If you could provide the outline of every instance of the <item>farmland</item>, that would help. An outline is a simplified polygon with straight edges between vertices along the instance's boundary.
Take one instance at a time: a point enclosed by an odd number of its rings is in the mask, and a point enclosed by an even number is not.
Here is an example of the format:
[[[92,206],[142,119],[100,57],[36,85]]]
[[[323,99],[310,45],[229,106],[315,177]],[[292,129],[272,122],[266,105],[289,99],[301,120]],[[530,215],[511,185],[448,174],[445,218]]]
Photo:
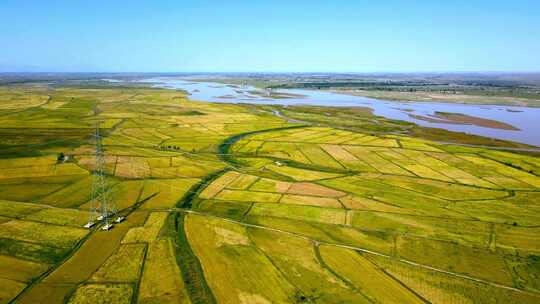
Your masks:
[[[274,115],[275,106],[216,104],[189,100],[185,92],[141,87],[94,87],[24,85],[3,87],[0,95],[0,303],[474,303],[536,303],[540,302],[540,161],[536,153],[517,153],[479,146],[490,141],[494,147],[505,143],[453,133],[454,144],[435,141],[437,133],[404,132],[400,122],[377,118],[360,110],[330,109],[335,115],[324,116],[316,108],[290,107],[280,111],[302,122],[296,122]],[[102,231],[99,224],[89,230],[82,227],[89,220],[96,159],[94,131],[98,121],[103,138],[105,182],[112,202],[126,219],[109,231]],[[348,125],[347,115],[360,115],[355,126]],[[458,143],[480,143],[476,146],[463,146]]]

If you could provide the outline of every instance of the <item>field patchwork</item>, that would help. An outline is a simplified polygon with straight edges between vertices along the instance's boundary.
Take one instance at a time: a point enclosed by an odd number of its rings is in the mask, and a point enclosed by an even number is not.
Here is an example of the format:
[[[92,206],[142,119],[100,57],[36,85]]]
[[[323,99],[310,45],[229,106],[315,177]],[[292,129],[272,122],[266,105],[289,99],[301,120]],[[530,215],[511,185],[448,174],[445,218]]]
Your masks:
[[[119,86],[91,80],[88,84],[21,84],[0,90],[0,303],[305,303],[540,303],[540,163],[537,152],[495,150],[486,146],[502,142],[456,133],[437,131],[379,117],[362,108],[345,108],[213,103],[189,100],[187,91],[146,88],[144,83]],[[96,177],[95,125],[99,122],[103,141],[105,189],[110,205],[124,220],[105,232],[99,222],[90,229],[82,228],[96,214],[91,214]],[[467,142],[471,147],[440,142]]]

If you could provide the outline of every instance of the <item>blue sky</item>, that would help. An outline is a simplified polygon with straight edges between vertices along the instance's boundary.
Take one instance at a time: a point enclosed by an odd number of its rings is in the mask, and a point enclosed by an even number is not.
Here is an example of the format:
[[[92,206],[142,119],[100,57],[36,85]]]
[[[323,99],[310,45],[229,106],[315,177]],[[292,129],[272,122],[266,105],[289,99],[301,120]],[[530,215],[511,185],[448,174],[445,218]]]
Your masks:
[[[294,72],[404,72],[445,71],[540,71],[540,1],[481,1],[404,1],[324,0],[218,1],[200,0],[196,1],[48,0],[1,0],[0,5],[0,71],[107,72],[239,72],[243,71]]]

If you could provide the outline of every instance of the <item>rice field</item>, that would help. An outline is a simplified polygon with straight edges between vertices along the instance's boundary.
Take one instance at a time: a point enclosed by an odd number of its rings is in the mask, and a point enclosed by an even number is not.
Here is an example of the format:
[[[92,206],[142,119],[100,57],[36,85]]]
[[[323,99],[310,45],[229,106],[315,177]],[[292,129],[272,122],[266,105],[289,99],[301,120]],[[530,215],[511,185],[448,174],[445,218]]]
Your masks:
[[[352,250],[326,246],[322,246],[319,250],[323,261],[329,268],[333,269],[335,273],[354,286],[358,286],[358,291],[368,299],[372,301],[379,301],[383,303],[423,303],[422,299],[380,270],[368,260]],[[385,292],[381,292],[381,286],[384,286]]]
[[[164,224],[168,213],[155,212],[150,214],[143,226],[131,228],[127,233],[122,241],[123,244],[132,243],[146,242],[150,242],[156,239],[161,228]]]
[[[138,297],[140,303],[190,303],[189,297],[185,288],[178,265],[176,264],[173,245],[171,240],[164,239],[153,242],[149,247],[144,269],[140,283],[140,289]]]
[[[326,109],[334,113],[318,124],[292,123],[272,114],[273,106],[218,104],[189,101],[185,92],[143,88],[74,88],[27,89],[23,86],[0,92],[0,287],[0,303],[97,303],[514,303],[540,303],[540,176],[538,155],[445,144],[396,133],[359,131],[351,124],[346,130],[335,127],[343,109]],[[90,217],[95,151],[91,135],[98,120],[101,124],[108,196],[125,220],[109,231],[82,228]],[[282,112],[307,121],[316,111],[290,107]],[[394,126],[397,122],[379,121]]]
[[[133,286],[126,284],[87,284],[78,288],[69,300],[68,303],[72,304],[109,303],[114,303],[127,304],[131,303],[131,299],[133,292]]]
[[[55,247],[70,247],[87,235],[88,231],[82,228],[66,227],[30,221],[18,220],[11,220],[0,225],[0,238],[7,238],[19,241],[35,243]]]
[[[264,254],[260,253],[251,243],[246,231],[242,227],[203,217],[189,215],[186,222],[186,234],[195,253],[201,262],[205,270],[205,277],[218,302],[225,303],[288,302],[294,290],[293,286],[284,279]],[[264,273],[264,280],[259,280],[261,273]]]
[[[135,282],[139,279],[141,268],[146,248],[146,244],[126,244],[120,246],[116,252],[108,258],[102,266],[94,273],[90,279],[91,282],[125,282],[123,283]]]
[[[203,196],[198,210],[218,215],[331,243],[340,243],[385,253],[393,257],[507,286],[516,286],[517,274],[525,266],[516,266],[515,271],[508,271],[506,265],[512,261],[514,253],[536,256],[535,228],[526,227],[538,222],[538,198],[526,195],[539,179],[533,172],[532,160],[509,153],[491,154],[485,150],[458,152],[428,141],[396,136],[389,138],[355,134],[345,131],[334,134],[326,128],[305,128],[245,137],[236,143],[239,148],[233,148],[241,157],[266,158],[272,160],[258,169],[275,173],[271,178],[263,174],[257,179],[251,175],[236,173],[238,181],[246,181],[244,186],[220,184],[218,193]],[[354,267],[334,264],[347,270],[365,267],[373,268],[375,272],[367,277],[358,277],[357,284],[367,300],[399,303],[424,301],[415,290],[404,289],[398,284],[392,298],[381,298],[380,287],[388,275],[350,250],[351,263],[359,263]],[[256,192],[276,193],[282,195],[278,202],[260,199]],[[327,255],[332,263],[344,263],[348,258],[321,246],[332,253]],[[507,166],[500,158],[493,160],[493,155],[506,155],[511,156]],[[225,213],[215,199],[228,201]],[[334,159],[322,161],[321,150]],[[339,277],[352,276],[348,283],[354,280],[355,273],[344,274]],[[530,287],[530,275],[524,281]],[[523,265],[523,261],[514,265]]]

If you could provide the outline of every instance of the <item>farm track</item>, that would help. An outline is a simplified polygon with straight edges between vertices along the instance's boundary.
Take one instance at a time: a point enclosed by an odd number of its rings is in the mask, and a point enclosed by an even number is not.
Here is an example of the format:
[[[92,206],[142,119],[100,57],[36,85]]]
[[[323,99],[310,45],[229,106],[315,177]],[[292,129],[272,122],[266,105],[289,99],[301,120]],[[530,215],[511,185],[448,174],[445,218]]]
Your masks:
[[[176,208],[165,209],[146,209],[142,210],[139,208],[149,197],[140,202],[137,198],[137,203],[123,210],[129,212],[166,212],[175,218],[175,223],[174,227],[176,251],[180,250],[187,251],[196,260],[195,264],[185,260],[176,252],[176,261],[179,267],[183,270],[187,267],[193,269],[198,267],[196,276],[189,279],[202,279],[202,283],[208,290],[198,291],[206,294],[211,298],[195,300],[192,299],[193,303],[212,303],[216,301],[206,283],[201,266],[196,255],[192,251],[183,227],[183,219],[187,214],[191,214],[213,218],[250,228],[266,230],[300,238],[311,242],[316,249],[321,245],[331,246],[353,250],[357,252],[389,259],[420,268],[494,287],[532,295],[540,298],[540,292],[527,291],[509,286],[492,282],[463,274],[441,269],[424,264],[396,257],[380,252],[361,247],[347,245],[318,240],[302,234],[265,226],[245,222],[197,211],[191,209],[191,203],[194,198],[219,175],[231,169],[243,172],[246,168],[240,168],[240,164],[234,159],[237,154],[229,152],[231,146],[245,137],[256,134],[291,129],[307,127],[312,123],[292,120],[278,112],[273,114],[292,123],[304,123],[300,125],[246,132],[226,138],[219,146],[217,153],[199,153],[193,154],[186,151],[185,154],[201,156],[206,154],[215,156],[226,164],[226,169],[202,177],[200,182],[186,192],[186,196],[179,201]],[[76,254],[84,244],[101,226],[97,226],[74,247],[64,259],[32,282],[14,299],[9,303],[15,303],[37,284],[41,282]],[[124,118],[110,129],[110,134],[125,122]],[[506,150],[531,152],[528,148],[510,148]],[[145,146],[131,146],[132,149],[149,149]],[[483,147],[493,149],[495,147],[470,145],[463,144],[463,146]],[[248,214],[253,205],[245,212],[244,217]],[[494,238],[493,224],[490,236]],[[319,169],[306,165],[301,167]],[[540,152],[540,149],[534,149],[532,152]],[[44,204],[43,207],[56,208]],[[133,299],[138,298],[135,293]],[[190,290],[190,298],[193,292]],[[140,142],[144,140],[135,139]],[[456,145],[462,144],[446,143]],[[189,263],[193,265],[183,265]],[[186,278],[182,270],[182,275]],[[108,145],[112,147],[117,145]]]
[[[83,245],[87,241],[93,236],[97,229],[93,229],[90,233],[80,240],[70,252],[66,255],[62,261],[51,267],[49,269],[33,280],[14,298],[8,303],[12,304],[19,303],[18,301],[24,298],[34,287],[38,285],[44,280],[52,273],[58,269],[68,261]]]
[[[197,303],[216,303],[216,300],[204,277],[204,273],[199,260],[192,250],[184,230],[184,215],[179,216],[178,213],[175,217],[174,230],[176,234],[175,241],[176,262],[182,271],[182,275],[192,302]],[[292,127],[277,128],[243,133],[226,138],[219,146],[217,156],[229,167],[203,177],[199,183],[195,185],[189,190],[184,198],[177,202],[177,206],[183,208],[175,208],[170,210],[191,210],[193,199],[213,181],[224,173],[237,166],[229,153],[229,147],[244,137],[249,135],[278,130],[302,127],[304,126],[290,126]],[[162,211],[162,209],[154,209],[157,211]],[[152,212],[152,209],[147,210]]]
[[[176,213],[174,216],[174,224],[172,228],[175,234],[174,241],[175,254],[176,262],[181,271],[181,274],[191,301],[193,304],[201,303],[216,304],[216,299],[205,278],[203,270],[200,261],[193,251],[189,242],[184,226],[185,214],[180,214]],[[192,207],[192,201],[201,191],[205,189],[207,185],[227,171],[227,168],[223,170],[210,174],[203,178],[191,188],[181,200],[177,202],[177,206],[182,207],[184,211]]]
[[[184,217],[186,213],[180,214],[172,210],[183,210],[191,212],[196,212],[191,209],[193,199],[213,181],[232,168],[237,169],[237,164],[229,153],[229,147],[244,137],[254,134],[279,130],[302,127],[305,126],[292,126],[286,127],[246,132],[226,138],[218,147],[218,151],[216,154],[220,160],[227,164],[226,168],[201,178],[200,182],[192,187],[176,205],[181,208],[174,208],[168,213],[176,213],[174,218],[175,246],[175,251],[176,261],[180,269],[190,298],[193,303],[216,303],[216,299],[205,278],[201,263],[191,248],[184,227]],[[147,211],[163,211],[163,209],[148,209]]]
[[[70,259],[74,257],[84,245],[86,243],[97,233],[102,225],[98,224],[82,239],[78,242],[72,250],[66,255],[62,261],[56,264],[30,283],[13,299],[8,303],[20,303],[21,300],[32,291],[32,289],[41,284],[45,280],[52,274],[56,271],[62,268]],[[154,196],[153,195],[140,201],[129,207],[118,211],[118,213],[126,216],[132,213],[138,209],[142,204]],[[46,205],[42,205],[51,208],[55,208],[62,209],[57,207]],[[58,283],[55,283],[51,285],[62,285]]]
[[[216,299],[205,278],[203,270],[200,261],[193,251],[189,243],[184,227],[185,214],[173,213],[168,214],[174,214],[174,226],[173,228],[176,235],[174,239],[174,245],[176,262],[181,272],[182,278],[183,278],[186,290],[192,303],[197,304],[216,304]]]
[[[269,231],[281,233],[300,238],[311,242],[316,248],[321,245],[333,246],[335,247],[353,250],[362,253],[382,257],[427,270],[432,271],[462,279],[471,281],[493,287],[531,295],[540,298],[540,293],[531,291],[524,290],[513,287],[489,281],[464,274],[437,268],[432,266],[393,256],[377,251],[360,247],[328,242],[314,239],[304,235],[292,232],[260,225],[247,223],[227,218],[196,211],[189,209],[177,208],[163,210],[157,209],[151,210],[157,212],[179,212],[187,214],[194,214],[213,218],[250,228],[261,229]],[[227,138],[219,147],[218,157],[232,168],[235,168],[238,164],[234,159],[234,155],[230,153],[229,148],[234,144],[246,136],[268,132],[276,131],[286,129],[307,127],[305,125],[296,126],[263,130],[244,133]],[[286,117],[279,116],[285,119]]]
[[[41,284],[53,273],[59,269],[78,253],[85,243],[92,238],[95,233],[98,232],[101,225],[97,225],[91,230],[89,234],[79,241],[75,247],[67,254],[61,262],[56,264],[26,286],[24,290],[8,303],[17,303],[24,299],[35,287]],[[228,151],[228,147],[244,137],[253,134],[292,128],[305,127],[303,126],[291,126],[289,127],[279,128],[256,131],[248,132],[225,139],[220,147],[219,146],[221,152],[223,148]],[[138,207],[152,197],[148,197],[125,209],[118,212],[127,215],[135,211],[138,211]],[[185,205],[187,201],[191,202],[197,192],[192,189],[188,193],[189,195],[179,202],[185,207],[191,207],[190,204]],[[224,172],[221,171],[205,177],[199,185],[202,191],[208,183],[208,181]],[[204,297],[207,300],[205,302],[213,303],[215,300],[209,288],[204,288],[206,291]],[[217,154],[223,161],[229,164],[233,167],[236,167],[234,162],[230,162],[229,155],[221,154]],[[125,120],[122,120],[114,126],[112,131],[125,122]],[[197,269],[201,276],[199,279],[205,280],[202,274],[202,269]],[[182,244],[189,246],[186,236],[184,234],[185,242]],[[58,208],[50,205],[42,205],[43,207],[52,208]],[[205,287],[207,282],[201,282]],[[146,212],[151,211],[151,209],[145,210],[143,211]],[[182,231],[176,231],[179,233],[184,233],[182,228]],[[189,266],[193,269],[193,264]],[[181,260],[176,261],[181,262]]]
[[[229,153],[228,147],[245,137],[250,135],[292,128],[302,128],[309,127],[309,125],[300,125],[290,127],[262,130],[244,133],[230,138],[223,142],[222,146],[227,146],[224,150],[220,145],[220,152],[216,155],[230,166],[240,171],[235,165],[237,164],[233,159],[235,154],[242,156],[242,153]],[[263,155],[262,157],[286,163],[292,167],[329,172],[333,172],[345,174],[357,174],[362,172],[345,168],[341,163],[330,155],[334,160],[343,167],[339,169],[328,167],[322,167],[319,165],[306,164],[289,159],[284,159]],[[402,169],[411,173],[414,177],[429,180],[440,181],[440,180],[418,175],[403,167],[399,164],[393,163]],[[493,148],[489,146],[475,145],[460,144],[448,142],[438,142],[442,144],[465,146],[484,148]],[[467,184],[463,184],[455,181],[449,182],[458,185],[462,185],[470,187],[485,189],[494,189],[489,187]],[[511,149],[518,149],[515,151],[530,152],[540,152],[540,148],[536,149],[518,148],[508,148]],[[280,143],[292,143],[296,144],[300,143],[307,144],[314,144],[313,142],[307,141],[276,141]],[[353,144],[349,146],[370,147],[380,147],[378,146],[371,146],[368,144],[357,145],[359,144]],[[413,148],[407,148],[408,150],[419,151],[423,151]],[[381,157],[386,159],[391,162],[385,157],[377,153],[373,152]],[[276,142],[271,139],[269,139],[264,142]],[[534,190],[522,190],[525,191],[535,192],[539,190]],[[528,172],[531,174],[538,176],[535,172]],[[226,141],[235,139],[230,144]],[[398,139],[397,142],[401,148],[401,143]],[[513,194],[509,193],[508,197],[513,196]],[[524,171],[521,167],[516,169]],[[473,153],[478,155],[480,153]],[[506,191],[508,190],[502,189],[500,189]],[[496,160],[494,161],[501,162]]]
[[[481,279],[471,276],[438,268],[401,258],[397,258],[387,254],[362,247],[353,246],[317,240],[301,234],[270,227],[238,221],[227,218],[196,211],[189,209],[173,208],[171,209],[148,209],[148,211],[155,212],[177,212],[202,216],[204,216],[247,227],[281,233],[300,238],[312,242],[315,246],[324,245],[354,250],[360,252],[390,259],[413,266],[463,279],[464,279],[491,286],[508,290],[532,295],[538,297],[540,302],[540,293],[536,292],[528,291],[505,285]]]

